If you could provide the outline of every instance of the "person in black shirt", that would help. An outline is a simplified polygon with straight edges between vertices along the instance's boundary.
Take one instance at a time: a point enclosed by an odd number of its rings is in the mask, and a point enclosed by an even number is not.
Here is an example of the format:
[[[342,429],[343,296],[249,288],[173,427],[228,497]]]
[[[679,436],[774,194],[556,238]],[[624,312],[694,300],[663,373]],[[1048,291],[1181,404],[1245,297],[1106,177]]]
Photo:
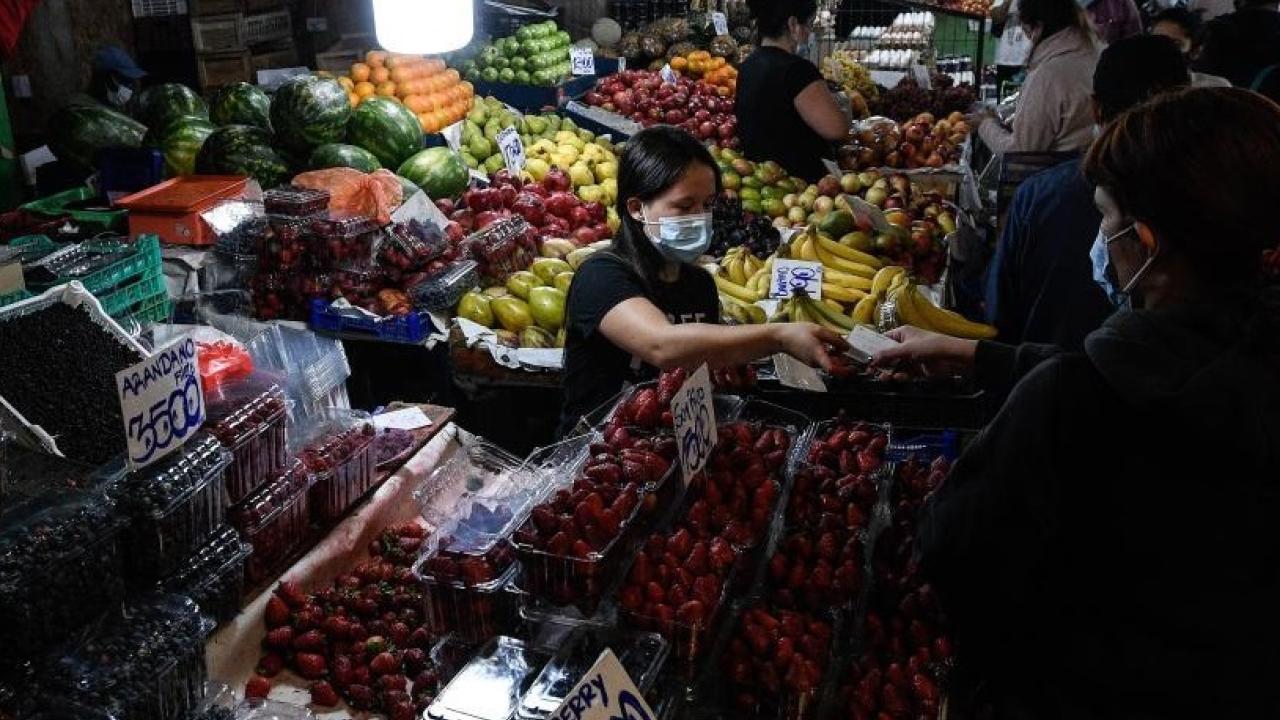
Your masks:
[[[712,277],[694,263],[709,247],[711,231],[710,205],[721,188],[715,164],[708,150],[687,132],[668,126],[658,126],[638,132],[626,145],[619,169],[618,213],[623,222],[611,247],[594,255],[579,268],[567,298],[564,398],[559,435],[570,433],[580,418],[617,394],[626,382],[653,378],[657,369],[694,368],[705,362],[713,368],[736,365],[778,352],[787,352],[805,363],[831,369],[827,346],[847,347],[839,335],[811,323],[790,323],[731,327],[719,325],[719,299]]]
[[[775,161],[790,173],[813,183],[827,174],[821,159],[834,157],[832,143],[845,138],[850,131],[850,119],[839,106],[816,66],[796,53],[799,48],[808,46],[812,40],[811,24],[817,8],[815,0],[750,0],[749,6],[761,37],[760,47],[742,64],[739,73],[735,108],[738,132],[745,156],[754,161]]]

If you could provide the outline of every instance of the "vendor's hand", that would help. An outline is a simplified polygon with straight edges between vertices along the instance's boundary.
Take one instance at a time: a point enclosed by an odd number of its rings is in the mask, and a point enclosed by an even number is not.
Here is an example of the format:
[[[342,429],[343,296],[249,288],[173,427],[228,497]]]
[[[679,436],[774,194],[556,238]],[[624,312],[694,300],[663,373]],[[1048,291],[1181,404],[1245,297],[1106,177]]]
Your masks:
[[[886,336],[898,341],[898,345],[875,354],[871,361],[874,368],[897,373],[909,373],[925,376],[949,376],[959,374],[967,374],[972,371],[977,341],[957,338],[908,326],[903,326],[887,332]]]
[[[811,323],[782,323],[775,326],[776,338],[781,350],[812,367],[817,367],[830,372],[833,366],[829,348],[834,348],[836,352],[842,352],[848,349],[848,343],[837,333],[824,327]]]
[[[999,120],[994,109],[987,105],[982,105],[966,116],[966,121],[972,131],[976,132],[984,122]]]

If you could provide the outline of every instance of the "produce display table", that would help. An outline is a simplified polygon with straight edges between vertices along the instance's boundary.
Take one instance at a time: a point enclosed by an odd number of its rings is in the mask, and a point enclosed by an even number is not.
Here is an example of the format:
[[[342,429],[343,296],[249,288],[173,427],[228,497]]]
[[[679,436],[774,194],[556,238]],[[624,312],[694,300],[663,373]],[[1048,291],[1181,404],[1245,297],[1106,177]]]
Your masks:
[[[374,494],[327,534],[325,538],[281,576],[279,580],[293,580],[308,586],[318,586],[329,582],[345,569],[366,556],[366,548],[379,531],[388,525],[418,517],[417,508],[412,499],[413,490],[423,478],[458,448],[458,427],[451,422],[455,411],[440,406],[420,405],[433,424],[413,432],[417,438],[415,452],[400,468],[382,473],[386,480]],[[259,591],[235,619],[223,626],[208,642],[206,652],[210,678],[234,688],[242,688],[258,662],[261,640],[264,634],[263,613],[275,582]],[[307,682],[294,676],[291,683],[281,680],[275,697],[304,705],[308,703]],[[346,717],[345,713],[334,713],[323,717]]]

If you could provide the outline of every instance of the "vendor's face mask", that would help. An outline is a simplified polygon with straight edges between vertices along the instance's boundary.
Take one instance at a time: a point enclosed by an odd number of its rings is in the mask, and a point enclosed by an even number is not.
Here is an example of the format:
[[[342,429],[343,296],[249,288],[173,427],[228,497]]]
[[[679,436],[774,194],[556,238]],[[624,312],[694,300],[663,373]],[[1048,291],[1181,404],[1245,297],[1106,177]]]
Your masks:
[[[646,229],[646,234],[662,255],[670,261],[681,263],[691,263],[707,251],[710,245],[712,217],[710,213],[701,213],[689,215],[664,217],[649,221],[643,207],[641,217]],[[658,228],[655,236],[649,229],[654,227]]]
[[[107,91],[107,98],[115,107],[125,107],[133,95],[133,91],[127,84],[117,83],[114,88]]]
[[[1117,278],[1111,263],[1108,245],[1129,233],[1136,231],[1136,223],[1108,237],[1100,227],[1090,253],[1093,279],[1102,289],[1112,304],[1119,308],[1128,309],[1132,306],[1130,294],[1146,273],[1155,259],[1155,255],[1150,256],[1123,288],[1116,288]]]

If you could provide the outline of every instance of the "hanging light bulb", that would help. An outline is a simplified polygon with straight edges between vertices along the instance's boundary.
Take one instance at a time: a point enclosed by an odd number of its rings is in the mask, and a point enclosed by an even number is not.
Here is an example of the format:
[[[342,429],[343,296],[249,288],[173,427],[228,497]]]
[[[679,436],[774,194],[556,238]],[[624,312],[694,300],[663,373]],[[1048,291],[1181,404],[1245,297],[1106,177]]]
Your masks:
[[[372,0],[377,40],[384,49],[394,52],[413,54],[443,53],[461,48],[471,41],[474,31],[474,17],[473,0]]]

